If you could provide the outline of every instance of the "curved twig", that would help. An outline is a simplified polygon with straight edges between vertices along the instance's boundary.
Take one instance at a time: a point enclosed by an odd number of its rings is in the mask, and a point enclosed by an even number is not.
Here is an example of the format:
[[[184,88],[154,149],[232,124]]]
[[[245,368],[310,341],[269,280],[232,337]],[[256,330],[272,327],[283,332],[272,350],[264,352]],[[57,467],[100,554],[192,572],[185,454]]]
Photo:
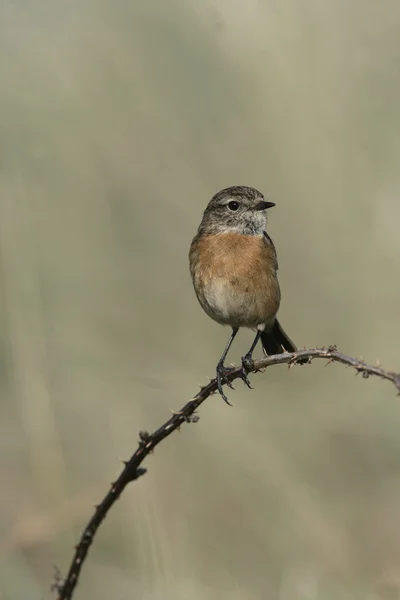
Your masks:
[[[101,502],[96,506],[95,511],[75,548],[75,553],[67,577],[63,580],[57,575],[52,587],[58,594],[58,600],[71,600],[84,562],[97,530],[111,508],[129,483],[137,479],[147,471],[139,466],[149,453],[164,439],[186,422],[195,422],[198,418],[194,411],[209,397],[217,391],[217,380],[213,379],[199,391],[195,397],[191,400],[178,412],[174,412],[169,420],[151,434],[145,431],[140,431],[138,448],[128,461],[124,462],[124,467],[121,473]],[[308,358],[309,362],[317,358],[328,360],[328,364],[332,362],[338,362],[353,368],[365,378],[376,376],[392,382],[400,395],[400,373],[386,371],[379,366],[373,366],[366,364],[363,360],[347,356],[338,351],[335,345],[326,348],[307,349],[293,353],[286,353],[262,358],[254,361],[246,371],[254,373],[272,365],[283,364],[294,365],[300,359]],[[242,367],[238,367],[230,372],[226,377],[229,382],[244,376]]]

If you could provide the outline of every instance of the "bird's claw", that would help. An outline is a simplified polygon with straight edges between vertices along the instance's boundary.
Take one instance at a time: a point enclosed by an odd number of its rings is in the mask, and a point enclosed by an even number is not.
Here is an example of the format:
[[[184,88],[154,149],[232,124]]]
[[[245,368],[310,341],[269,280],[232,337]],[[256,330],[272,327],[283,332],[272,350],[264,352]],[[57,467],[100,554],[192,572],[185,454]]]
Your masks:
[[[218,364],[216,372],[217,385],[218,391],[225,403],[232,407],[232,404],[228,400],[223,390],[223,384],[225,383],[230,389],[234,389],[232,383],[227,379],[227,375],[234,369],[230,367],[226,367],[222,364]]]
[[[247,371],[244,369],[242,369],[241,378],[242,380],[249,389],[253,389],[253,387],[251,385],[250,380],[249,380]]]

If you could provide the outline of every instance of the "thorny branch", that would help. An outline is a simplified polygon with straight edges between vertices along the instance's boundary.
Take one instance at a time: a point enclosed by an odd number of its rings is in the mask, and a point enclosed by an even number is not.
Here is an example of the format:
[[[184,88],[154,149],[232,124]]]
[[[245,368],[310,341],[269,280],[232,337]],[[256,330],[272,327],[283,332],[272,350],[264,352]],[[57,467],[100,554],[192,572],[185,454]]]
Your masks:
[[[199,418],[194,414],[197,409],[208,397],[217,391],[217,380],[213,379],[199,391],[195,397],[191,400],[178,412],[174,412],[171,418],[158,429],[152,433],[141,431],[139,435],[139,441],[137,449],[128,461],[124,462],[124,467],[121,473],[101,502],[95,507],[95,511],[82,534],[77,546],[66,578],[62,579],[57,571],[52,587],[58,594],[58,600],[71,600],[84,562],[95,535],[102,522],[111,508],[129,483],[146,473],[146,469],[139,467],[148,454],[152,452],[157,445],[174,431],[180,428],[183,423],[196,422]],[[361,373],[363,377],[376,376],[392,382],[400,395],[400,373],[386,371],[379,366],[373,366],[366,364],[363,360],[347,356],[338,351],[335,345],[326,348],[307,349],[293,353],[287,353],[271,356],[267,356],[258,360],[254,360],[247,370],[251,373],[255,373],[273,365],[286,364],[291,367],[300,359],[309,359],[309,364],[314,359],[318,358],[328,360],[328,364],[332,362],[339,362],[355,369],[357,374]],[[231,382],[244,376],[241,366],[229,372],[226,379]]]

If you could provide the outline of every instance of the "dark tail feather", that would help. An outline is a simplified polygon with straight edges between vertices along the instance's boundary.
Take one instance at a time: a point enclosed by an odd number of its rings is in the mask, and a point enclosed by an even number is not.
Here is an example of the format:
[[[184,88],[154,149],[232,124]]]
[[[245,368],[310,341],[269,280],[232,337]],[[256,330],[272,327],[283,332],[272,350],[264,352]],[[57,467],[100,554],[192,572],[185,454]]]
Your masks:
[[[294,343],[290,339],[284,331],[276,318],[274,324],[270,331],[264,331],[261,335],[261,339],[263,347],[267,355],[271,355],[278,354],[285,352],[295,352],[298,350]]]

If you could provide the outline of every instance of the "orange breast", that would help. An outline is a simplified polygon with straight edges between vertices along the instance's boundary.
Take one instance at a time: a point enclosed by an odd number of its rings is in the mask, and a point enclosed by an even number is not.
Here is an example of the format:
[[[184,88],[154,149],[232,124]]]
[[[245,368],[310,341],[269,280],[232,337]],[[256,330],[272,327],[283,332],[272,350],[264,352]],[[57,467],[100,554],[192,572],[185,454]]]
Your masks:
[[[276,272],[277,267],[275,251],[272,245],[267,244],[263,237],[229,233],[205,235],[194,238],[190,252],[190,267],[196,293],[203,308],[212,318],[221,323],[241,327],[253,327],[273,320],[279,307],[280,293]]]

